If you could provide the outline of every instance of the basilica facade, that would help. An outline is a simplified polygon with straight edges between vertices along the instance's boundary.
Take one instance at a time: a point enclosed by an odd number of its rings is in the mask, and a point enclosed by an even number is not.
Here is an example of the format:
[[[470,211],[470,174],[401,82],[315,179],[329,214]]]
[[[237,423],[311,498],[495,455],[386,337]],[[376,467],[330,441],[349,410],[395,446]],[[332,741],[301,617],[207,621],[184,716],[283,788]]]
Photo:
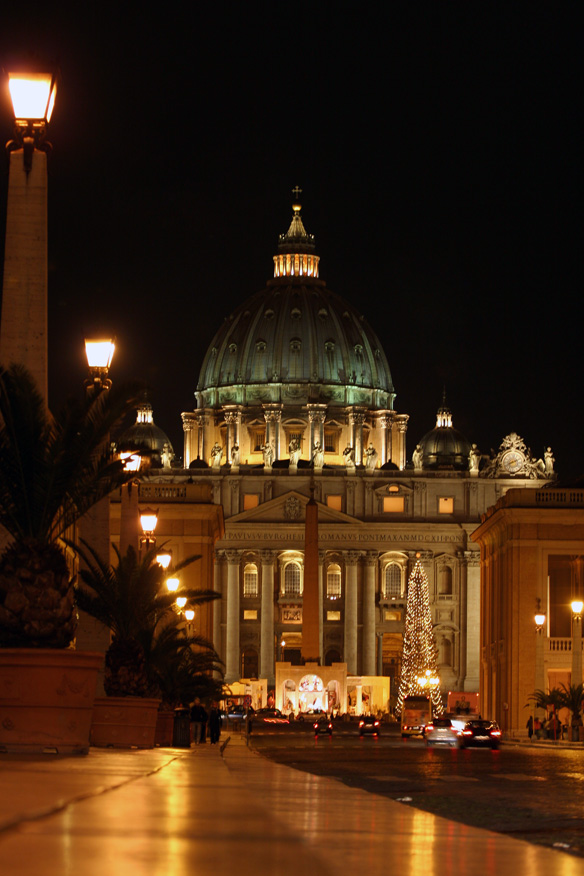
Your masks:
[[[225,664],[225,681],[259,678],[274,686],[277,663],[302,664],[305,508],[312,494],[318,505],[318,626],[320,666],[344,664],[351,678],[389,676],[393,695],[399,674],[409,574],[419,556],[428,577],[442,690],[478,691],[480,672],[479,633],[480,595],[479,550],[470,538],[484,512],[512,487],[540,487],[554,477],[551,450],[542,461],[533,458],[519,435],[506,435],[497,454],[485,456],[456,429],[445,397],[438,408],[435,424],[429,411],[429,431],[406,446],[408,414],[397,412],[391,370],[378,336],[361,312],[328,289],[322,278],[313,236],[305,231],[299,202],[294,204],[290,229],[280,236],[274,260],[274,275],[265,288],[241,304],[222,324],[206,351],[196,392],[196,409],[183,413],[184,459],[181,468],[171,465],[169,449],[160,448],[161,463],[140,486],[140,500],[159,504],[160,532],[180,558],[189,549],[182,520],[189,514],[189,495],[208,495],[211,504],[222,506],[224,529],[217,529],[204,584],[220,593],[205,626]]]

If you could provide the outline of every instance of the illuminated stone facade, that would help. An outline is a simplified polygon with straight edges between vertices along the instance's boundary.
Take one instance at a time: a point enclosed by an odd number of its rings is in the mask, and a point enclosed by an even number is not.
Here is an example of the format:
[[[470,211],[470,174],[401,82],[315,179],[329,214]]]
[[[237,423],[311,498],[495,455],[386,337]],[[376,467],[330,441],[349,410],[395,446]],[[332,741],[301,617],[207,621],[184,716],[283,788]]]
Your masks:
[[[528,697],[537,689],[545,690],[582,681],[582,651],[581,620],[572,620],[571,601],[584,596],[584,490],[549,487],[540,490],[512,489],[483,515],[482,522],[472,537],[481,549],[481,692],[483,712],[499,722],[503,730],[516,735],[527,735]],[[538,632],[534,619],[536,612],[545,615],[544,627]]]

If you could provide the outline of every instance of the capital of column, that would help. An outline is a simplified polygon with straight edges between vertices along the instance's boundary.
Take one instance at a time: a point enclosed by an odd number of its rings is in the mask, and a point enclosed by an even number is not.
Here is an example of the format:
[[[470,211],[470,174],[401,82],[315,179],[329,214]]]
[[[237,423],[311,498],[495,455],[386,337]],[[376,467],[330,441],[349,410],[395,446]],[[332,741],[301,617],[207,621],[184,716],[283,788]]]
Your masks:
[[[307,406],[309,422],[324,423],[326,416],[326,406]]]
[[[196,417],[198,416],[193,412],[183,412],[181,416],[183,424],[183,432],[190,432],[192,431],[197,420]]]
[[[239,550],[234,550],[230,549],[225,551],[225,555],[227,560],[230,565],[239,564],[242,552]]]
[[[358,410],[351,410],[348,415],[349,419],[349,425],[356,425],[361,426],[364,424],[366,415],[364,411]]]
[[[344,551],[343,553],[346,565],[353,566],[357,564],[361,556],[361,552],[357,551]]]
[[[364,556],[364,561],[366,566],[375,566],[377,563],[379,555],[377,551],[367,551]]]
[[[397,423],[399,433],[404,434],[407,430],[409,415],[405,414],[399,414],[394,416]]]
[[[241,422],[241,412],[239,411],[229,410],[224,412],[225,422],[229,425],[237,424]]]
[[[378,419],[379,427],[383,429],[391,428],[394,420],[394,412],[389,413],[380,415]]]
[[[264,418],[266,422],[275,422],[277,423],[281,421],[282,414],[282,410],[279,408],[268,408],[264,407]]]
[[[206,426],[208,423],[208,419],[204,414],[200,414],[196,416],[196,422],[198,426]]]
[[[215,562],[216,563],[224,563],[226,559],[224,550],[215,550],[214,554]]]
[[[275,561],[278,553],[274,550],[264,549],[259,552],[261,560],[262,565],[272,565]]]

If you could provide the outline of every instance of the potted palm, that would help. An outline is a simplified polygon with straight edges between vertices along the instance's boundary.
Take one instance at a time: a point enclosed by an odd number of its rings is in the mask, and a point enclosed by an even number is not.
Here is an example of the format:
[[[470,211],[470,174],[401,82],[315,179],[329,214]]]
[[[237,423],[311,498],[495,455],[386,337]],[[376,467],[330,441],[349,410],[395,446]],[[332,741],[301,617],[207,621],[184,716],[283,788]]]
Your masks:
[[[164,579],[168,573],[156,561],[157,548],[152,547],[141,558],[131,545],[123,556],[116,547],[117,563],[113,567],[106,562],[84,541],[83,548],[76,548],[84,564],[79,574],[82,585],[77,587],[77,600],[80,607],[111,630],[111,643],[106,653],[104,685],[106,696],[96,698],[91,738],[93,744],[100,746],[131,747],[153,747],[157,714],[161,699],[160,679],[156,674],[156,656],[162,655],[164,645],[167,654],[183,652],[193,644],[202,644],[195,639],[191,640],[166,632],[167,628],[176,627],[176,615],[173,609],[177,593],[164,592]],[[180,590],[193,606],[219,597],[215,591],[189,588]],[[193,555],[175,566],[173,571],[179,571],[200,558]]]
[[[0,563],[0,750],[19,751],[57,750],[61,753],[87,753],[95,686],[102,655],[72,650],[77,624],[72,556],[67,556],[63,536],[73,534],[76,521],[102,498],[132,477],[110,448],[109,436],[116,423],[134,408],[138,394],[137,387],[123,387],[86,397],[81,401],[70,400],[55,417],[48,411],[32,377],[23,366],[0,367],[0,525],[4,543]]]

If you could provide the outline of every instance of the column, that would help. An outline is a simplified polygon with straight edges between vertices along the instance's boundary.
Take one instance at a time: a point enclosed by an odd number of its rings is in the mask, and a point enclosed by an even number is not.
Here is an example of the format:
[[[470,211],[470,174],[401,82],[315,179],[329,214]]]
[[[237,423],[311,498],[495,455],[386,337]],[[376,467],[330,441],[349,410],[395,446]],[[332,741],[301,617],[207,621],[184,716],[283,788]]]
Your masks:
[[[221,631],[221,620],[222,598],[216,600],[212,603],[213,619],[213,644],[216,651],[220,656],[223,652],[223,645]],[[223,574],[225,563],[224,553],[218,550],[215,554],[215,559],[213,571],[213,590],[223,596]],[[217,669],[213,674],[218,677]]]
[[[345,612],[344,635],[344,659],[347,665],[347,675],[357,675],[357,572],[359,556],[359,552],[355,551],[344,552],[345,566]]]
[[[572,652],[571,685],[579,685],[582,681],[582,610],[581,603],[572,603]]]
[[[365,558],[363,601],[363,648],[362,675],[372,676],[376,674],[375,655],[375,591],[377,559],[378,555],[376,551],[368,551]]]
[[[363,426],[365,419],[365,414],[362,410],[354,408],[349,412],[349,422],[351,426],[352,440],[352,444],[355,454],[355,465],[363,465]]]
[[[236,429],[238,417],[238,413],[234,411],[230,410],[228,411],[224,411],[224,416],[227,427],[226,434],[226,451],[225,455],[227,464],[231,464],[232,460],[232,446],[237,442]]]
[[[310,447],[309,458],[312,459],[313,452],[315,443],[319,443],[324,451],[324,425],[327,409],[325,405],[307,405],[310,428]]]
[[[381,415],[379,419],[379,426],[382,431],[381,452],[381,463],[382,465],[392,460],[392,436],[393,414],[389,411],[388,413]]]
[[[398,440],[399,446],[397,450],[396,458],[392,460],[398,465],[400,470],[404,470],[406,463],[406,442],[405,438],[407,430],[409,415],[405,414],[400,414],[395,417],[397,423],[398,435]]]
[[[275,681],[274,640],[274,564],[277,552],[269,550],[262,550],[260,555],[261,559],[261,633],[260,656],[260,677],[268,679],[268,686],[273,686]]]
[[[318,554],[318,582],[319,604],[319,653],[321,657],[321,665],[324,665],[325,658],[323,634],[323,623],[324,619],[323,615],[324,609],[324,565],[326,552],[321,550]]]
[[[227,585],[227,615],[225,661],[225,679],[227,683],[239,680],[240,676],[240,625],[239,621],[240,585],[240,551],[234,550],[227,550],[226,555],[228,564]]]
[[[206,453],[205,442],[205,427],[207,424],[207,418],[202,414],[196,416],[197,428],[197,457],[201,460],[206,462],[205,453]]]
[[[460,615],[461,619],[466,618],[467,612],[467,563],[466,558],[462,552],[457,552],[459,556],[460,584]],[[467,689],[465,686],[466,678],[467,634],[465,629],[463,635],[459,637],[459,658],[458,663],[459,667],[458,678],[459,676],[458,689],[463,691]]]
[[[194,412],[186,412],[181,414],[183,423],[184,441],[184,468],[188,469],[190,462],[194,459],[193,450],[193,432],[196,419],[196,416]]]
[[[383,633],[376,633],[377,647],[377,675],[382,677],[383,673]],[[390,697],[391,695],[391,689],[390,691]]]

